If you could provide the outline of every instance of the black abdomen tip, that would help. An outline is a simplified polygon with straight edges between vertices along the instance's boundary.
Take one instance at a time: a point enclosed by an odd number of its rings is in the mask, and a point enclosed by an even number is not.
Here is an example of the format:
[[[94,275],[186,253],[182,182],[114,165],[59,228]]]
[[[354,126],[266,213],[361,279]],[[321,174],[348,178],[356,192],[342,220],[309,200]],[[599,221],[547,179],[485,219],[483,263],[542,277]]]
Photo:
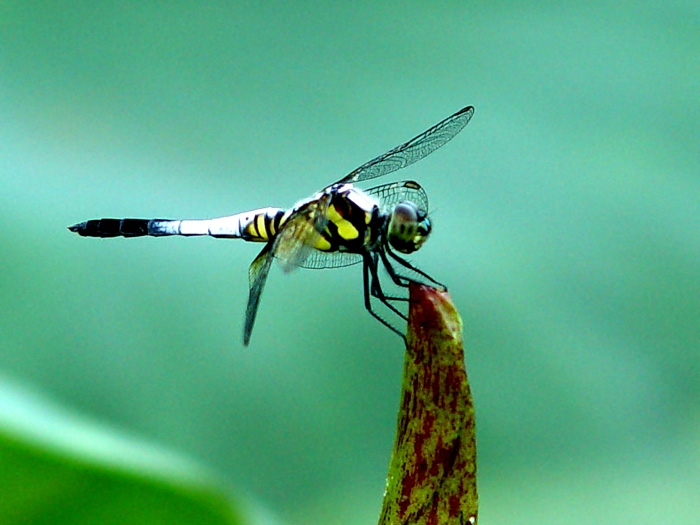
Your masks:
[[[91,220],[73,225],[69,227],[70,231],[75,232],[82,236],[107,238],[120,236],[129,237],[148,235],[148,221],[143,219],[120,219],[104,218]]]

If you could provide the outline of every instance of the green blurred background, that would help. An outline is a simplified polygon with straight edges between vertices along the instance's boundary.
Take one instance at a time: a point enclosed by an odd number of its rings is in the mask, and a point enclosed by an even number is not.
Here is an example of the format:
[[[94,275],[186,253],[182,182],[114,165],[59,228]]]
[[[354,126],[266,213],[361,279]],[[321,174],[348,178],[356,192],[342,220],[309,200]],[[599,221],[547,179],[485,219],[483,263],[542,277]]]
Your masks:
[[[700,506],[700,6],[697,2],[220,2],[0,2],[0,374],[2,433],[21,443],[31,433],[60,460],[53,438],[75,423],[63,410],[95,428],[94,445],[113,435],[163,453],[229,498],[252,500],[285,524],[367,524],[377,520],[393,441],[403,356],[400,341],[363,311],[360,267],[325,271],[271,272],[249,349],[240,344],[249,264],[261,246],[206,238],[85,240],[65,230],[69,224],[95,217],[208,218],[266,206],[287,206],[341,177],[360,164],[417,134],[467,104],[477,107],[470,125],[444,149],[393,178],[418,180],[430,192],[434,237],[413,260],[448,286],[464,320],[467,364],[477,409],[481,523],[697,523]],[[2,487],[17,485],[17,469],[31,473],[44,467],[6,461],[0,472]],[[26,498],[38,523],[43,502]],[[81,455],[82,439],[69,439],[70,454]],[[77,502],[86,495],[58,478]],[[46,522],[74,522],[69,512]],[[117,465],[132,455],[115,453]]]

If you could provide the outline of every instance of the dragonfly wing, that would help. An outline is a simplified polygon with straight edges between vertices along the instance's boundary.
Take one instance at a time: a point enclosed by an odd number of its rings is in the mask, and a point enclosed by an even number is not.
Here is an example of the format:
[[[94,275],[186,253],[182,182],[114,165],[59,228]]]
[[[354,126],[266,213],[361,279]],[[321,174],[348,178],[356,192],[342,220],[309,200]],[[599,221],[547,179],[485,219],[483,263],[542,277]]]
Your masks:
[[[473,106],[467,106],[416,137],[379,156],[357,168],[345,177],[338,181],[338,183],[353,183],[380,177],[405,167],[418,161],[438,149],[450,140],[466,126],[474,112]]]
[[[354,253],[342,252],[338,251],[332,252],[326,252],[315,250],[299,265],[307,269],[324,269],[344,267],[356,264],[362,261],[362,255]]]
[[[246,312],[244,331],[244,345],[248,346],[255,320],[261,295],[273,260],[272,251],[275,242],[271,242],[266,245],[251,264],[249,268],[249,297]]]
[[[317,242],[320,238],[328,222],[327,211],[332,195],[324,192],[319,198],[301,205],[284,224],[275,241],[274,255],[282,264],[284,271],[289,271],[297,267],[304,266],[304,263],[312,253]]]
[[[302,264],[307,259],[328,221],[327,210],[331,197],[331,193],[325,193],[319,198],[308,202],[300,206],[285,223],[275,239],[267,244],[251,264],[249,268],[249,297],[246,312],[244,331],[244,346],[249,343],[257,312],[261,295],[274,258],[279,259],[286,271]]]
[[[412,202],[425,212],[428,212],[428,198],[424,189],[416,181],[400,181],[379,186],[366,190],[366,193],[377,198],[388,211],[396,205],[404,201],[408,201]]]

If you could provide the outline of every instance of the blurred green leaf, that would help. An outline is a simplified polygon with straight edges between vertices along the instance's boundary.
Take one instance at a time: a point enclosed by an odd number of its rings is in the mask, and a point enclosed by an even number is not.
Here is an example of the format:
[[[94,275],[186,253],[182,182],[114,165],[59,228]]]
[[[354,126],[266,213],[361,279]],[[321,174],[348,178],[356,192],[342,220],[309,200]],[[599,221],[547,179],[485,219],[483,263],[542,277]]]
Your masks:
[[[87,422],[13,385],[4,379],[0,379],[0,519],[0,523],[101,523],[235,524],[243,523],[240,512],[210,476],[181,458]]]

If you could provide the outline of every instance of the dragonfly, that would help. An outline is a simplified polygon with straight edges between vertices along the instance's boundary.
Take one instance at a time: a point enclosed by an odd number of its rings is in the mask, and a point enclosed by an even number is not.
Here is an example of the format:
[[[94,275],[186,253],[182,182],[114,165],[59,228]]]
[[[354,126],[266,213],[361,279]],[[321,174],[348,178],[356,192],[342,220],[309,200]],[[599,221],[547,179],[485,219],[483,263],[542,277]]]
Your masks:
[[[106,218],[89,220],[70,226],[69,230],[82,236],[99,238],[153,236],[207,236],[266,243],[249,268],[249,294],[244,323],[243,344],[248,347],[254,325],[262,292],[273,261],[277,258],[285,272],[297,267],[317,269],[341,267],[363,263],[364,308],[376,319],[405,340],[404,334],[378,313],[371,300],[377,300],[402,319],[408,318],[392,303],[408,299],[385,294],[379,278],[379,269],[383,266],[393,282],[400,287],[408,287],[410,282],[426,282],[443,289],[443,285],[401,257],[419,250],[430,235],[432,226],[428,214],[428,199],[425,191],[416,181],[393,182],[365,190],[358,189],[355,184],[387,175],[421,160],[455,137],[469,122],[474,112],[473,106],[467,106],[417,136],[360,166],[341,179],[288,209],[269,207],[212,219],[176,220],[168,219]]]

